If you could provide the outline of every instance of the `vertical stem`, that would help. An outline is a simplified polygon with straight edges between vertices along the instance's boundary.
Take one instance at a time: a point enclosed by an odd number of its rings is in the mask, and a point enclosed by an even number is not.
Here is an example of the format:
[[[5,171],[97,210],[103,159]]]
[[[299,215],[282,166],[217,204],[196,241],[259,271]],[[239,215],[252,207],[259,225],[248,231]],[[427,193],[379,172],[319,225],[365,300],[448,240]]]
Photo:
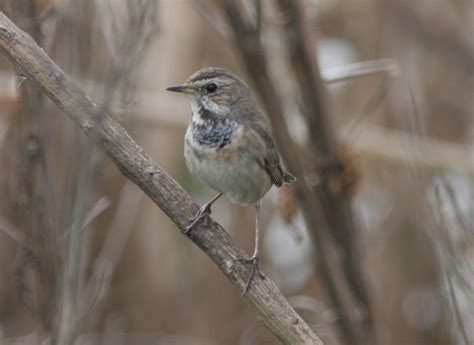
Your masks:
[[[291,66],[302,93],[305,113],[311,140],[310,145],[311,149],[318,157],[319,169],[318,174],[321,178],[321,184],[316,188],[311,188],[306,184],[297,148],[289,134],[285,124],[282,105],[276,89],[269,74],[265,53],[258,31],[245,23],[244,15],[236,2],[221,0],[220,4],[229,24],[233,31],[236,45],[249,75],[254,83],[269,116],[279,149],[290,172],[299,179],[295,185],[296,195],[315,246],[324,282],[331,300],[338,313],[338,319],[341,330],[348,344],[366,344],[371,342],[373,335],[372,325],[365,283],[359,265],[356,247],[357,224],[351,209],[350,200],[346,195],[335,195],[332,191],[330,182],[343,183],[344,165],[338,154],[339,148],[329,120],[329,109],[325,99],[325,89],[314,59],[314,55],[307,45],[307,39],[302,29],[301,17],[298,7],[299,1],[281,0],[277,2],[286,19],[285,30]],[[363,305],[363,315],[369,315],[363,322],[354,321],[350,310]],[[331,249],[336,244],[342,252],[342,263],[334,262],[329,255]],[[348,299],[342,296],[351,296],[349,303],[345,303]]]

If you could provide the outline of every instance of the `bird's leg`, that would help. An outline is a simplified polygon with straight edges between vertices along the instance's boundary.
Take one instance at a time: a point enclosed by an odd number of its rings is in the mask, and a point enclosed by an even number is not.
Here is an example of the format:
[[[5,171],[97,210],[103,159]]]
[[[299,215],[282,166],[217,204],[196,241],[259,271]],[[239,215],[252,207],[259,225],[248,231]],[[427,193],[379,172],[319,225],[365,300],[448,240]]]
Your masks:
[[[255,246],[253,255],[249,258],[240,258],[235,260],[241,262],[251,264],[251,268],[246,284],[242,293],[242,297],[247,292],[255,275],[259,269],[258,260],[259,262],[259,221],[260,205],[260,201],[258,201],[255,206],[256,210],[255,233]],[[259,273],[262,277],[264,276],[260,273]]]
[[[191,222],[186,228],[184,232],[186,234],[193,228],[196,223],[205,217],[209,216],[211,213],[211,207],[214,202],[222,196],[222,193],[219,193],[209,201],[201,207],[191,221]]]

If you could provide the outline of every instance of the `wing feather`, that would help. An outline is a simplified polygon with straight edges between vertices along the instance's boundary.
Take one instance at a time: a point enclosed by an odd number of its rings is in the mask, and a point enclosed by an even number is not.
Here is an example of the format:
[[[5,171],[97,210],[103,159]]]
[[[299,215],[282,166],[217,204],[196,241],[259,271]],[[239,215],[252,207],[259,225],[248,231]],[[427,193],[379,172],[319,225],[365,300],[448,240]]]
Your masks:
[[[290,174],[284,171],[281,165],[280,158],[267,124],[263,121],[254,121],[251,128],[247,128],[247,134],[249,137],[249,143],[251,143],[251,151],[252,153],[259,163],[266,171],[269,175],[274,185],[279,187],[284,183],[289,183],[293,182],[297,179]]]

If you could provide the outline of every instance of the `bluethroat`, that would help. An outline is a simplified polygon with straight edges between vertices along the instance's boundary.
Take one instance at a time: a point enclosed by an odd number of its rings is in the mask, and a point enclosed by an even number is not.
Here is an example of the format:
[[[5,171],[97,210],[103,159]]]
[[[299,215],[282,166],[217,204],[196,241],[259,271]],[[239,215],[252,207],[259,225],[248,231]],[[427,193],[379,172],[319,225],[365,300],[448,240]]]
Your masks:
[[[246,293],[258,268],[259,252],[259,213],[261,199],[273,185],[279,187],[284,183],[290,183],[296,180],[292,175],[284,171],[268,124],[250,88],[241,80],[226,69],[209,67],[197,71],[182,85],[170,87],[166,90],[188,94],[191,103],[192,117],[186,132],[184,155],[188,169],[210,187],[219,193],[203,206],[191,221],[185,232],[189,232],[197,222],[210,215],[212,204],[223,194],[233,202],[242,205],[255,205],[256,210],[255,248],[252,257],[237,260],[251,265],[251,270],[242,294]]]

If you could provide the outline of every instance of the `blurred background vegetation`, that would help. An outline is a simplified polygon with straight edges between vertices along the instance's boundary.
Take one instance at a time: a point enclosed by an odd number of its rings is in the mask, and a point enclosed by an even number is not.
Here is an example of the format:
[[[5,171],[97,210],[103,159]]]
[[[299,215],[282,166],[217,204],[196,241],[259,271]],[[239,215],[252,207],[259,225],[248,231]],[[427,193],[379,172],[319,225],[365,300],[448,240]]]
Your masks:
[[[308,228],[302,204],[292,187],[271,191],[263,201],[262,268],[327,344],[445,345],[474,344],[474,184],[474,42],[473,38],[474,2],[467,0],[290,0],[302,16],[298,23],[305,27],[304,41],[323,81],[323,88],[306,90],[292,66],[297,59],[285,33],[296,19],[275,0],[2,0],[0,9],[32,37],[93,99],[125,126],[135,140],[202,204],[214,193],[187,173],[183,158],[183,137],[191,112],[187,99],[165,92],[167,86],[178,84],[202,66],[219,66],[231,69],[255,88],[265,108],[269,109],[268,91],[246,50],[263,50],[270,84],[279,97],[273,101],[283,113],[284,122],[273,123],[274,128],[285,124],[304,164],[307,185],[317,186],[323,178],[320,160],[311,143],[316,141],[307,112],[313,96],[322,98],[330,130],[337,142],[337,158],[344,163],[342,178],[348,186],[336,186],[342,209],[348,209],[351,221],[344,234],[335,230],[322,254],[316,229]],[[60,111],[2,58],[0,71],[0,345],[33,344],[278,344],[278,340],[259,324],[236,290],[200,250],[180,235],[173,223],[135,186],[126,180],[106,157]],[[253,247],[254,209],[233,205],[223,198],[213,207],[213,217],[250,253]],[[253,31],[238,30],[231,10],[237,10],[244,24]],[[334,211],[325,209],[329,229]],[[332,285],[323,266],[329,265]]]

